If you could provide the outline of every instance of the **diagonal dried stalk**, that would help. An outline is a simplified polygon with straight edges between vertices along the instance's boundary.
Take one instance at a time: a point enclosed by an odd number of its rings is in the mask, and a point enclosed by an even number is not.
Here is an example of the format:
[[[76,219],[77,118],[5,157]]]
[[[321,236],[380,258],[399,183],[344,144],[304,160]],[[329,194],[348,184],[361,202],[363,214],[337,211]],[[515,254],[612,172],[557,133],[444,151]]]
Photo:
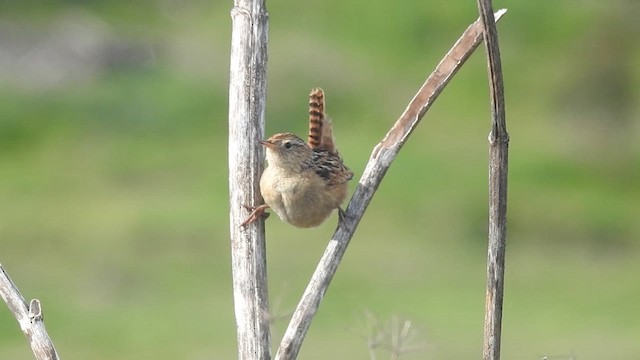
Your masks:
[[[489,217],[488,240],[487,280],[484,328],[483,360],[500,360],[501,333],[506,237],[507,188],[508,170],[508,152],[509,136],[506,129],[504,90],[500,55],[497,31],[495,23],[491,18],[493,13],[491,0],[478,0],[478,6],[484,29],[484,37],[488,61],[491,107],[491,131],[489,137]]]
[[[5,270],[0,263],[0,295],[16,318],[23,332],[29,340],[32,350],[36,359],[41,360],[58,360],[59,358],[53,343],[46,330],[43,318],[40,301],[36,299],[32,299],[28,305],[24,298]]]
[[[286,331],[275,358],[277,360],[295,360],[313,318],[345,252],[351,238],[374,194],[395,157],[426,112],[457,71],[464,63],[481,42],[483,30],[481,22],[478,20],[470,26],[438,65],[411,101],[406,109],[384,138],[374,149],[367,165],[346,211],[346,216],[342,226],[337,229],[329,243],[307,287]],[[507,10],[501,10],[495,13],[496,22]]]

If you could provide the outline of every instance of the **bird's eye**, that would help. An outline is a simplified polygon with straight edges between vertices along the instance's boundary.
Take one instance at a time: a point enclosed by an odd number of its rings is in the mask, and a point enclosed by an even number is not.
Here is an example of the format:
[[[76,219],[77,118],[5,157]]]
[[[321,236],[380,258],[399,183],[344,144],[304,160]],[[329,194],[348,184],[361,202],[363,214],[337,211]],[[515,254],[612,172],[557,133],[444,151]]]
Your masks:
[[[290,149],[292,146],[293,145],[289,142],[286,142],[284,145],[284,146],[286,149]]]

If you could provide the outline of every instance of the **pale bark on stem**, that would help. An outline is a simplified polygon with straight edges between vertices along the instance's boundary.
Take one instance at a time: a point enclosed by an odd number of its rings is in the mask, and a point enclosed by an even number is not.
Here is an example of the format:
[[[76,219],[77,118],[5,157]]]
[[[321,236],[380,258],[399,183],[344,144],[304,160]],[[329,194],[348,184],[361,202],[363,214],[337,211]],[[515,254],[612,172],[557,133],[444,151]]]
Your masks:
[[[256,206],[262,203],[259,190],[259,177],[263,170],[263,150],[257,141],[264,136],[264,120],[266,100],[266,72],[267,60],[268,16],[264,0],[235,0],[232,12],[232,35],[230,69],[229,104],[229,171],[230,227],[234,304],[237,334],[238,356],[239,360],[267,360],[271,359],[268,311],[265,234],[263,221],[257,221],[246,227],[239,227],[249,214],[243,205]]]
[[[343,225],[336,230],[325,251],[293,315],[276,355],[275,360],[287,360],[296,359],[312,320],[345,252],[351,238],[374,194],[391,164],[411,133],[440,93],[482,40],[482,26],[479,19],[470,26],[438,65],[411,101],[406,109],[379,144],[374,149],[367,165],[347,208]],[[499,10],[495,16],[496,21],[504,14],[505,10]]]
[[[477,0],[478,6],[483,25],[488,67],[491,107],[491,128],[489,138],[489,214],[488,237],[487,278],[484,329],[483,360],[500,360],[502,314],[504,285],[506,237],[508,154],[509,136],[506,129],[504,90],[497,29],[492,18],[493,13],[491,0]]]
[[[39,300],[33,298],[28,305],[24,298],[1,264],[0,265],[0,295],[16,318],[22,331],[29,341],[36,360],[55,360],[59,359],[53,343],[46,330],[43,318],[41,305]]]

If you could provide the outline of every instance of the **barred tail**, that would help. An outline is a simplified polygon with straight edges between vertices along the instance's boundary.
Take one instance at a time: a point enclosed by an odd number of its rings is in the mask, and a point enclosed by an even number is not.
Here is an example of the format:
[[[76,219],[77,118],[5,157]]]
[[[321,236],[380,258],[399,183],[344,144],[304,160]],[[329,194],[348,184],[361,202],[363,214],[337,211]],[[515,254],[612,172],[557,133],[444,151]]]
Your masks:
[[[323,89],[317,88],[312,90],[309,96],[309,126],[308,145],[312,148],[319,148],[322,142],[324,118],[324,94]]]

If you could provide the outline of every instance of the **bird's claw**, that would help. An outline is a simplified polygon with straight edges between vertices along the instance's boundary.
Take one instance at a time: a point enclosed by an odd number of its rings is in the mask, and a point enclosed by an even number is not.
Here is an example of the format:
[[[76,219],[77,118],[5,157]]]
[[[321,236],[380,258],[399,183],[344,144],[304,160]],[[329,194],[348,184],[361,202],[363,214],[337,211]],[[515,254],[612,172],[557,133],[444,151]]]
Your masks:
[[[243,205],[244,208],[251,212],[247,219],[242,223],[241,222],[240,227],[245,227],[250,224],[254,222],[260,218],[265,219],[269,217],[270,213],[264,212],[270,207],[265,204],[255,207],[244,204]]]

